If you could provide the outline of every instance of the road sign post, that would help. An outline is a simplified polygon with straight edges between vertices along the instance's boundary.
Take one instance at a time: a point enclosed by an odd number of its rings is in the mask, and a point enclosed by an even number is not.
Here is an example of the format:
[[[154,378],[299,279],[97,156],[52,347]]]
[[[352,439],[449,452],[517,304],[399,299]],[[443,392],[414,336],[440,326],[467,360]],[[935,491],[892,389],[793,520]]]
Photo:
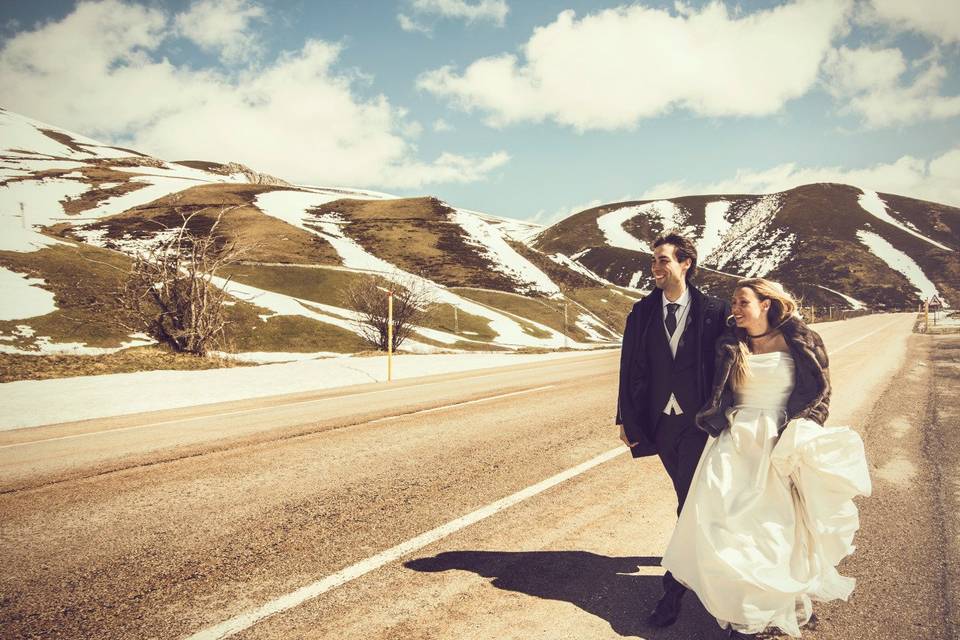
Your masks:
[[[392,291],[388,291],[388,314],[387,337],[388,349],[387,372],[387,380],[388,382],[392,380],[392,363],[393,341],[393,296]]]

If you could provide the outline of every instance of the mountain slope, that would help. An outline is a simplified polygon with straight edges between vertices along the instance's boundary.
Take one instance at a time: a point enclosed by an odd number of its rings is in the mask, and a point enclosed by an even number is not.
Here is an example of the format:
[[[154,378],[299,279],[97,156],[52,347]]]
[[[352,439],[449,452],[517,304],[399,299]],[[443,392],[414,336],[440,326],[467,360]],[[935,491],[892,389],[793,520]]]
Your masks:
[[[704,287],[720,295],[728,295],[735,278],[761,276],[779,280],[808,304],[910,309],[933,294],[960,302],[960,209],[889,194],[877,193],[839,184],[813,184],[770,195],[704,195],[663,200],[614,203],[587,209],[539,233],[532,245],[544,253],[560,252],[616,283],[636,287],[649,286],[648,266],[654,240],[667,229],[676,229],[692,238],[697,245]]]
[[[167,162],[133,151],[103,144],[0,109],[0,276],[8,293],[0,317],[0,354],[102,353],[144,340],[121,330],[113,319],[119,311],[112,299],[118,271],[102,272],[84,267],[90,258],[123,269],[131,255],[147,250],[190,215],[190,229],[204,234],[220,216],[219,235],[250,248],[245,263],[229,270],[234,301],[229,351],[350,352],[361,349],[353,310],[346,304],[342,288],[358,280],[378,275],[399,281],[417,277],[431,290],[434,300],[426,320],[404,347],[418,351],[582,347],[613,342],[637,293],[611,284],[572,263],[558,262],[520,243],[542,228],[453,207],[434,198],[400,198],[367,190],[293,185],[236,164],[199,161]],[[52,313],[79,319],[74,329],[50,320]],[[101,313],[90,312],[94,300]],[[89,308],[81,314],[84,295]]]

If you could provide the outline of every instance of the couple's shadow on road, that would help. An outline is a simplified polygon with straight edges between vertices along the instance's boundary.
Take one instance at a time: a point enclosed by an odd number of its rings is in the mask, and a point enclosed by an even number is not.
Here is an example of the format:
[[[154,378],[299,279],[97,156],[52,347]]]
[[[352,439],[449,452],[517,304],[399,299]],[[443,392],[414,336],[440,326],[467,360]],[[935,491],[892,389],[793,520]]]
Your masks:
[[[652,640],[711,639],[724,637],[724,633],[691,592],[686,595],[678,622],[663,630],[648,626],[645,620],[662,593],[662,578],[658,575],[640,575],[639,567],[659,566],[660,557],[609,557],[584,551],[501,552],[497,551],[454,551],[404,562],[405,567],[422,572],[438,572],[452,570],[470,571],[491,579],[491,584],[497,588],[526,594],[536,597],[569,602],[586,611],[607,621],[615,632],[622,636],[648,638]]]

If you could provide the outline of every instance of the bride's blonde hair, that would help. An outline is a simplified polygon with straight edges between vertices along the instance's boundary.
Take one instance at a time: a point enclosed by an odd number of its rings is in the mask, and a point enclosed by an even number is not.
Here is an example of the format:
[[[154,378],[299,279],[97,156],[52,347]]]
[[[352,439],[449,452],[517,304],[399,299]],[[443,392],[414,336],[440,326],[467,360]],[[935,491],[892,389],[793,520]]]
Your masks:
[[[798,304],[795,298],[783,288],[782,284],[763,278],[747,278],[738,281],[735,290],[743,288],[750,288],[761,302],[768,299],[771,303],[767,313],[767,319],[771,331],[781,328],[791,317],[798,317]],[[741,386],[750,375],[747,356],[750,354],[747,331],[735,326],[734,333],[737,338],[738,348],[732,372],[732,383],[734,388]]]

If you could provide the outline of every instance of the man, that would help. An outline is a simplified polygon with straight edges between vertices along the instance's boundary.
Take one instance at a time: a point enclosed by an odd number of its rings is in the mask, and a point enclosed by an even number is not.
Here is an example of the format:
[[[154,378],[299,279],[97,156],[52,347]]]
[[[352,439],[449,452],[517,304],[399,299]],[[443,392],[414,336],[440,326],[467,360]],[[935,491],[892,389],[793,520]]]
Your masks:
[[[652,267],[656,290],[635,304],[626,321],[621,356],[617,422],[620,426],[620,438],[631,450],[633,458],[657,454],[673,483],[678,501],[677,514],[681,510],[707,437],[695,424],[695,415],[708,398],[713,379],[715,342],[723,331],[730,312],[729,304],[704,294],[690,283],[697,269],[697,253],[692,241],[672,231],[655,240]],[[672,625],[679,615],[680,601],[686,590],[668,571],[663,578],[664,594],[649,617],[647,622],[656,628]]]

